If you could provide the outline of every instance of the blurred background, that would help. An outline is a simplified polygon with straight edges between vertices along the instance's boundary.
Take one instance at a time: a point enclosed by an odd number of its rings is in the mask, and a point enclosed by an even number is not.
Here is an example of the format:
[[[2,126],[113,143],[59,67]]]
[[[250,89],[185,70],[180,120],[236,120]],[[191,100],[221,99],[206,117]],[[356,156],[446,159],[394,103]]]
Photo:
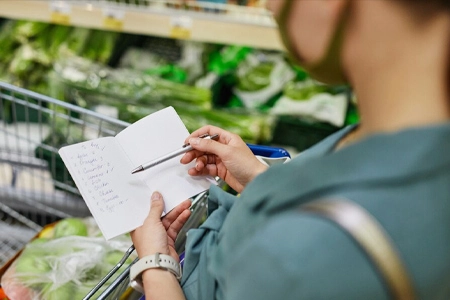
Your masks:
[[[15,255],[32,239],[42,234],[49,224],[71,217],[89,217],[89,212],[56,151],[62,146],[105,135],[113,135],[131,123],[170,104],[175,108],[190,132],[206,124],[216,125],[239,135],[248,143],[285,148],[294,156],[346,125],[358,122],[356,102],[348,86],[328,86],[312,80],[305,71],[291,63],[284,53],[276,25],[263,0],[91,0],[87,1],[1,0],[0,5],[0,102],[1,110],[0,155],[0,277],[14,260]],[[88,279],[98,282],[106,271],[95,273]],[[51,287],[54,299],[67,299],[56,294],[59,289]],[[122,245],[104,253],[124,252]],[[48,229],[44,238],[54,238]],[[92,222],[85,221],[92,234]],[[66,104],[56,103],[53,99],[61,100]],[[42,299],[50,298],[39,292]],[[60,295],[71,294],[65,290]]]

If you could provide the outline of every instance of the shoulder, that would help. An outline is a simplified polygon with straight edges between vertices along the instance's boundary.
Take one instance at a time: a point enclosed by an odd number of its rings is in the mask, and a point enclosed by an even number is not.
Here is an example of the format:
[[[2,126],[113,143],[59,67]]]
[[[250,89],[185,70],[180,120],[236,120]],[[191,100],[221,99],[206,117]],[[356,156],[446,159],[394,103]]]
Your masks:
[[[386,299],[386,294],[382,284],[365,255],[346,233],[327,220],[303,213],[290,212],[276,216],[263,226],[250,238],[243,243],[235,253],[229,253],[229,263],[226,269],[226,299],[273,299],[283,294],[283,299]]]

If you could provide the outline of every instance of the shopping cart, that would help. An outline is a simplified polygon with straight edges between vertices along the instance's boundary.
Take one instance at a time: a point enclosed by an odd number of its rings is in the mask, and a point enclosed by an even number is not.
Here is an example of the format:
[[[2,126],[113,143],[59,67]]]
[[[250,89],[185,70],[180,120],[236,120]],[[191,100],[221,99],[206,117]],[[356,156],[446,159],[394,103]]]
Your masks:
[[[0,82],[0,254],[0,277],[27,243],[40,232],[45,225],[70,216],[84,217],[91,216],[86,205],[58,154],[58,150],[61,146],[99,137],[115,135],[130,124],[125,122],[45,96],[8,84]],[[138,299],[141,295],[132,292],[128,287],[130,265],[124,267],[126,261],[135,250],[132,245],[112,270],[83,298],[87,299],[110,299]],[[187,229],[200,226],[206,216],[207,206],[207,191],[192,198],[191,217],[181,231],[175,245],[182,263]],[[255,154],[271,158],[289,157],[285,149],[255,145],[248,145]],[[119,275],[100,293],[99,291],[111,277],[119,272]]]
[[[0,278],[18,254],[19,251],[47,225],[60,219],[73,216],[80,217],[91,216],[88,209],[58,154],[59,148],[64,145],[98,137],[115,135],[130,124],[66,103],[5,83],[0,83],[0,245]],[[118,299],[127,286],[124,280],[122,285],[115,285],[115,293],[110,293],[109,299]]]

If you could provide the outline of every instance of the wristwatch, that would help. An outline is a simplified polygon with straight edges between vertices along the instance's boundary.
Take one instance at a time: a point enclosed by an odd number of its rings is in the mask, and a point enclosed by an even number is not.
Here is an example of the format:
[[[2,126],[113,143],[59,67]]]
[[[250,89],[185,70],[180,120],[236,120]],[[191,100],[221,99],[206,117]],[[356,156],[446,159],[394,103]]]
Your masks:
[[[171,256],[159,253],[143,257],[131,266],[130,273],[130,286],[134,289],[144,294],[144,290],[142,282],[142,274],[145,270],[153,268],[162,269],[166,270],[174,274],[179,281],[181,279],[182,271],[180,264]]]

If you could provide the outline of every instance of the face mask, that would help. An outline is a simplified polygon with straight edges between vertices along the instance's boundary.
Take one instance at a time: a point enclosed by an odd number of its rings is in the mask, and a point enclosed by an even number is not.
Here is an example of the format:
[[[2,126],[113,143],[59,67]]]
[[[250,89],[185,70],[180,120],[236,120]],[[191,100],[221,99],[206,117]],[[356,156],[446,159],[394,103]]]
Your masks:
[[[327,84],[343,84],[347,82],[341,63],[341,56],[343,36],[345,22],[348,10],[348,4],[344,11],[338,23],[330,44],[324,56],[320,61],[313,64],[307,64],[296,52],[288,36],[287,22],[291,11],[292,5],[296,0],[284,0],[285,2],[280,14],[276,21],[278,25],[282,41],[288,52],[289,56],[294,63],[304,68],[314,79]]]

